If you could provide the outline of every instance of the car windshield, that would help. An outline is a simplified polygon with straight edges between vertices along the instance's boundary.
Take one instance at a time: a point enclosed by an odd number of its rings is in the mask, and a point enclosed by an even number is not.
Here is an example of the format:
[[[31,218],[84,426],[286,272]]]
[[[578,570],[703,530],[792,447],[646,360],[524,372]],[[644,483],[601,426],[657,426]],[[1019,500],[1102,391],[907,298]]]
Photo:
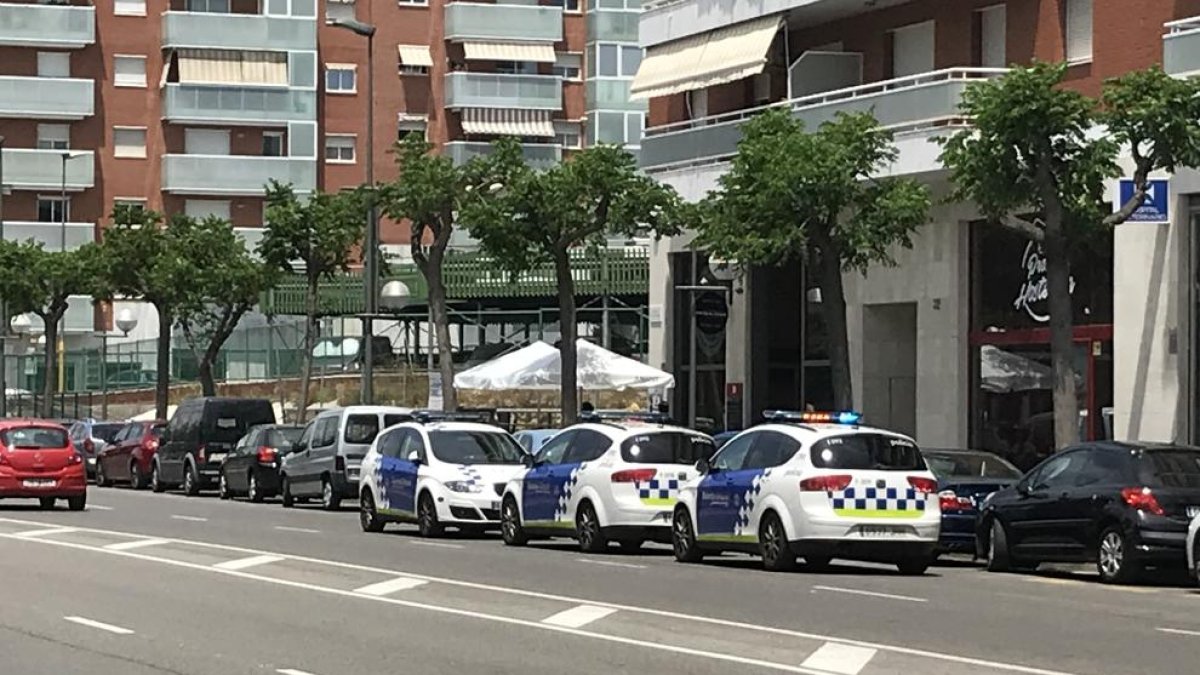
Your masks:
[[[813,465],[818,468],[860,470],[909,471],[926,469],[925,461],[915,443],[907,439],[883,434],[859,433],[834,436],[819,440],[813,445],[811,455]]]
[[[92,433],[93,437],[98,438],[106,442],[111,442],[124,426],[123,424],[95,424],[92,428]]]
[[[925,450],[923,454],[930,469],[938,478],[975,478],[1018,479],[1022,474],[1016,467],[999,457],[990,453],[980,452],[942,452]]]
[[[7,448],[21,450],[29,449],[34,450],[42,449],[63,448],[69,445],[66,430],[47,427],[31,427],[12,428],[0,433],[0,439]]]
[[[709,459],[717,449],[712,439],[702,435],[673,431],[663,431],[634,436],[624,441],[621,446],[621,455],[623,460],[630,463],[647,464],[693,464],[700,459]]]
[[[348,417],[344,434],[345,442],[353,444],[369,444],[373,442],[379,431],[379,416],[375,414],[353,414]]]
[[[269,430],[268,435],[268,446],[278,448],[291,448],[299,438],[302,432],[302,428],[297,427],[295,428],[277,428]]]
[[[1153,487],[1178,488],[1200,488],[1200,450],[1187,448],[1171,448],[1148,451],[1143,454],[1140,471],[1143,483]]]
[[[523,452],[517,444],[508,434],[501,432],[454,430],[439,430],[429,432],[430,444],[433,455],[442,462],[461,464],[518,464],[522,462]]]

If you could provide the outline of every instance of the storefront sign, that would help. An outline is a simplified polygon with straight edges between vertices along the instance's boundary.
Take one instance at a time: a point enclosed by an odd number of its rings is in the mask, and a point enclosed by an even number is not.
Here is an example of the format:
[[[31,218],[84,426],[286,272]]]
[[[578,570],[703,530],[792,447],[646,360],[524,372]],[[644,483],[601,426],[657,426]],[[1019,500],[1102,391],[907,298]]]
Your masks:
[[[1129,222],[1168,222],[1169,182],[1164,179],[1148,181],[1148,190],[1143,202],[1129,218]],[[1113,210],[1118,210],[1134,196],[1134,181],[1129,179],[1120,180],[1118,202]]]
[[[1014,308],[1025,313],[1036,322],[1045,323],[1049,321],[1049,313],[1046,304],[1048,297],[1048,281],[1046,275],[1046,259],[1040,243],[1029,241],[1025,247],[1021,262],[1021,267],[1024,273],[1024,280],[1013,302]],[[1075,294],[1075,280],[1073,275],[1069,282],[1070,293]]]

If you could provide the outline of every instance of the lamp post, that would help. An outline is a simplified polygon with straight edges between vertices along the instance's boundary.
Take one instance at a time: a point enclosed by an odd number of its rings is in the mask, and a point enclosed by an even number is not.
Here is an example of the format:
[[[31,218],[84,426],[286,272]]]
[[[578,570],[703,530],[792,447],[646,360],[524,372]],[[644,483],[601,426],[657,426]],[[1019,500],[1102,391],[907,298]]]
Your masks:
[[[67,162],[72,159],[86,155],[82,152],[62,151],[61,157],[60,230],[60,252],[65,252],[66,248],[67,215],[68,203],[66,194]],[[57,332],[56,348],[58,368],[57,381],[57,389],[60,394],[65,390],[65,369],[64,365],[65,349],[65,313],[63,319],[60,320]]]
[[[8,417],[7,373],[7,337],[9,330],[6,299],[0,299],[0,324],[3,328],[0,332],[0,418]],[[3,212],[4,190],[3,170],[4,166],[3,149],[5,137],[0,135],[0,241],[4,241],[4,221]]]
[[[9,326],[13,332],[23,338],[32,333],[33,325],[33,319],[27,314],[19,314],[11,319]],[[4,398],[7,399],[7,391]],[[18,365],[20,368],[20,361]]]
[[[373,40],[376,30],[374,25],[351,19],[335,19],[328,23],[333,26],[345,29],[367,39],[367,82],[366,181],[370,189],[368,199],[367,222],[364,251],[364,289],[365,309],[363,321],[364,344],[361,389],[361,400],[364,405],[374,403],[373,374],[374,359],[373,330],[373,317],[379,310],[378,272],[379,238],[374,173],[374,109]]]
[[[102,407],[101,418],[108,420],[109,392],[109,387],[107,379],[107,352],[109,332],[106,326],[101,335],[102,342],[101,361],[102,399]],[[135,314],[130,309],[122,309],[117,315],[114,323],[116,328],[122,332],[125,337],[138,326],[138,321]]]

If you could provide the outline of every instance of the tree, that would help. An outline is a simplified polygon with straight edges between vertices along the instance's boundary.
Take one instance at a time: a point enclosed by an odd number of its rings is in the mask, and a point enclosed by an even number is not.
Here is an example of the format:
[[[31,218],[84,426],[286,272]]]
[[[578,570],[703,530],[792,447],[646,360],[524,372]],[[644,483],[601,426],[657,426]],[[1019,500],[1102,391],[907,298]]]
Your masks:
[[[926,188],[913,180],[876,177],[897,157],[892,134],[867,113],[841,114],[810,132],[789,110],[774,108],[748,121],[729,171],[719,179],[718,187],[702,202],[695,246],[740,265],[777,265],[797,257],[815,274],[821,293],[821,305],[827,329],[835,406],[846,409],[853,406],[843,273],[851,270],[865,275],[872,264],[893,265],[892,251],[897,245],[910,249],[912,232],[927,221],[931,201]]]
[[[319,192],[304,198],[296,194],[291,186],[272,181],[266,191],[266,229],[258,249],[261,258],[274,268],[291,273],[296,262],[302,266],[306,283],[304,356],[302,368],[300,414],[302,422],[309,402],[313,353],[316,341],[319,285],[322,280],[332,278],[335,273],[348,271],[354,249],[361,243],[364,234],[363,197],[359,191],[332,194]]]
[[[1038,243],[1045,255],[1052,360],[1055,439],[1059,448],[1078,442],[1078,403],[1072,339],[1071,251],[1112,227],[1129,219],[1146,198],[1151,173],[1200,165],[1200,83],[1172,78],[1156,67],[1130,73],[1105,83],[1099,102],[1062,86],[1067,64],[1036,63],[1030,67],[1014,69],[1000,79],[975,81],[965,92],[959,108],[974,124],[946,140],[940,160],[950,169],[955,186],[952,199],[973,201],[986,219]],[[1133,195],[1115,210],[1105,198],[1106,184],[1123,173],[1118,160],[1124,148],[1132,161]]]
[[[222,347],[245,315],[258,303],[262,293],[271,286],[278,270],[256,259],[237,235],[228,221],[214,217],[197,220],[184,216],[172,220],[171,232],[178,254],[187,260],[195,274],[193,284],[196,290],[177,311],[177,321],[191,350],[196,357],[203,396],[216,395],[213,367]]]
[[[676,192],[639,172],[633,156],[618,146],[595,145],[544,171],[535,171],[525,164],[517,140],[509,138],[497,142],[493,153],[481,167],[481,183],[489,188],[471,191],[461,218],[498,266],[516,276],[548,262],[553,265],[557,282],[561,341],[561,400],[564,423],[571,423],[578,415],[575,284],[571,266],[571,253],[575,249],[604,247],[607,236],[631,236],[649,232],[657,236],[678,234],[682,209]]]
[[[74,295],[100,295],[104,294],[93,272],[98,267],[101,254],[98,246],[90,243],[71,251],[46,251],[42,244],[31,241],[19,242],[5,240],[0,243],[0,295],[6,299],[10,313],[31,313],[42,319],[44,327],[44,375],[42,408],[40,414],[48,418],[53,416],[53,397],[58,379],[58,367],[57,356],[60,324],[69,306],[69,298]]]

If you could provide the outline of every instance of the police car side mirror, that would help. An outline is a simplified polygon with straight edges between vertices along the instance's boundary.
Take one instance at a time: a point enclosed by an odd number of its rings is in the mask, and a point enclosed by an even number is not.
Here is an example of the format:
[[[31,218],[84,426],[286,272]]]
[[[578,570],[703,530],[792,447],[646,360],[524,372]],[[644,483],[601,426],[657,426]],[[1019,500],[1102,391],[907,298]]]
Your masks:
[[[702,475],[704,475],[712,472],[713,468],[710,464],[709,459],[701,459],[696,462],[695,469]]]
[[[530,454],[524,454],[522,457],[522,464],[528,468],[532,468],[536,466],[536,459],[534,455]]]

